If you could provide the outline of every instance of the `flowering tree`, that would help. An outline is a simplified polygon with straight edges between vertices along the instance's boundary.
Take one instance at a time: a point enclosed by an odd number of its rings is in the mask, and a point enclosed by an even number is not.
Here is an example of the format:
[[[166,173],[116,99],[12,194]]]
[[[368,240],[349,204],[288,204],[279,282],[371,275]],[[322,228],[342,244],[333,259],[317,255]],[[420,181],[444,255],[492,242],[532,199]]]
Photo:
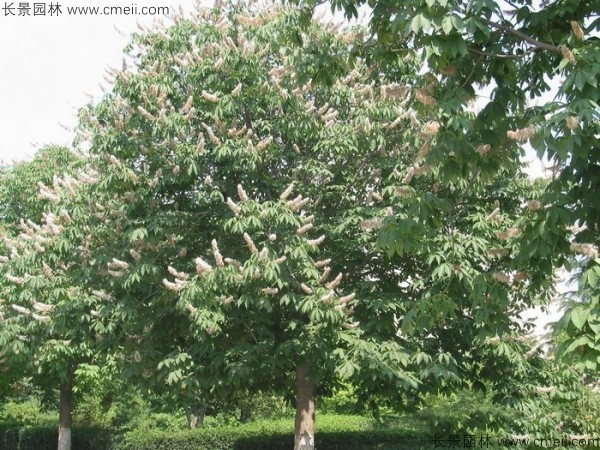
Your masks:
[[[523,200],[536,193],[512,165],[501,169],[484,142],[475,153],[482,168],[467,182],[428,163],[444,135],[432,95],[438,85],[428,76],[418,77],[418,60],[406,59],[391,71],[362,59],[349,61],[350,44],[363,38],[361,30],[343,30],[311,22],[300,32],[300,11],[252,12],[236,8],[223,11],[200,10],[191,19],[175,18],[174,26],[143,31],[135,36],[121,70],[110,69],[115,85],[102,101],[81,110],[80,142],[88,147],[94,176],[40,188],[56,210],[46,221],[57,257],[39,257],[48,253],[49,243],[36,252],[37,264],[27,265],[27,273],[44,272],[44,262],[71,295],[70,301],[100,341],[129,376],[164,389],[174,389],[200,412],[207,399],[227,396],[231,389],[295,391],[296,405],[295,448],[313,449],[316,389],[354,375],[365,391],[413,389],[425,378],[456,378],[460,375],[459,358],[466,358],[475,337],[505,332],[517,326],[512,319],[531,302],[524,273],[507,271],[515,220],[527,207]],[[10,287],[16,292],[29,292],[27,281]],[[451,156],[447,166],[460,169]]]
[[[34,386],[47,390],[60,386],[59,437],[58,448],[62,450],[70,448],[73,387],[76,375],[95,374],[99,369],[95,364],[100,356],[98,349],[100,334],[91,326],[90,313],[96,300],[83,292],[75,275],[82,272],[73,268],[86,266],[86,261],[78,258],[82,254],[71,245],[81,241],[81,236],[73,235],[74,227],[66,234],[63,228],[73,223],[72,214],[77,214],[77,210],[66,210],[60,203],[60,195],[70,198],[75,196],[80,187],[96,181],[94,172],[82,171],[83,162],[82,157],[65,148],[48,147],[40,151],[33,161],[19,164],[4,173],[0,182],[2,199],[2,271],[0,313],[0,347],[4,374],[10,377],[9,384],[24,376],[31,377]]]
[[[560,327],[571,336],[563,350],[568,359],[578,360],[581,367],[594,371],[598,368],[600,322],[596,277],[598,272],[598,230],[600,207],[598,201],[598,154],[590,150],[598,147],[600,52],[598,46],[598,8],[595,3],[579,1],[551,1],[538,3],[522,0],[505,2],[477,1],[416,0],[404,2],[345,0],[331,3],[333,7],[344,11],[348,17],[356,16],[358,7],[366,3],[373,8],[369,30],[374,37],[354,47],[354,51],[361,56],[369,55],[393,67],[399,58],[417,57],[427,63],[431,78],[438,82],[428,101],[437,103],[436,119],[441,123],[443,137],[427,161],[440,167],[441,172],[468,179],[473,171],[484,168],[475,154],[485,148],[489,153],[487,160],[502,165],[519,163],[518,144],[530,143],[540,156],[548,159],[548,187],[517,226],[519,233],[510,237],[516,242],[512,267],[518,270],[531,267],[531,288],[544,288],[551,283],[553,270],[564,265],[569,268],[574,257],[584,260],[578,300],[568,308]],[[476,98],[478,90],[490,91],[489,99],[477,114],[465,114],[468,104]],[[315,1],[308,1],[305,6],[315,5]],[[304,11],[310,14],[313,10],[307,6]]]

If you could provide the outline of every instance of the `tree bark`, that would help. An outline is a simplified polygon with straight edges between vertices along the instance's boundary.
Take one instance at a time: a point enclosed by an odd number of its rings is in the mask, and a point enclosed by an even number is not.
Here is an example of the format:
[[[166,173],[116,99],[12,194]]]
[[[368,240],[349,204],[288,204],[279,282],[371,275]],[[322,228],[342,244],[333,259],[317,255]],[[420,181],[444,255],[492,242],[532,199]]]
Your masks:
[[[314,442],[315,430],[315,413],[314,382],[308,378],[310,368],[310,364],[306,362],[296,367],[296,408],[295,427],[294,450],[314,450],[315,446]]]
[[[188,424],[190,429],[200,428],[202,425],[206,414],[207,406],[204,401],[197,401],[191,409],[190,413],[188,417]]]
[[[71,437],[72,419],[73,395],[73,379],[74,375],[72,369],[67,373],[67,378],[61,382],[60,387],[59,421],[58,450],[71,450],[71,445],[72,441]]]

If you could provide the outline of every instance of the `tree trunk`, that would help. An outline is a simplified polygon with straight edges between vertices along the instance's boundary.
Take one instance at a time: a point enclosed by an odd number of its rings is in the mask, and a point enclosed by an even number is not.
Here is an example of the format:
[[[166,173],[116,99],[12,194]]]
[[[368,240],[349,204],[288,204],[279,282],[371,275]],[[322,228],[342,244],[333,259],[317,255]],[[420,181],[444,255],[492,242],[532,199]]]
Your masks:
[[[201,427],[206,414],[207,406],[204,401],[200,401],[195,403],[192,407],[190,412],[188,416],[188,424],[190,429],[195,429]]]
[[[59,423],[58,450],[71,450],[71,436],[72,418],[73,396],[73,371],[69,371],[66,380],[62,381],[60,387]]]
[[[310,367],[309,363],[304,363],[296,367],[296,408],[295,427],[294,450],[314,450],[315,446],[314,442],[315,430],[315,410],[314,387],[313,381],[308,378]]]

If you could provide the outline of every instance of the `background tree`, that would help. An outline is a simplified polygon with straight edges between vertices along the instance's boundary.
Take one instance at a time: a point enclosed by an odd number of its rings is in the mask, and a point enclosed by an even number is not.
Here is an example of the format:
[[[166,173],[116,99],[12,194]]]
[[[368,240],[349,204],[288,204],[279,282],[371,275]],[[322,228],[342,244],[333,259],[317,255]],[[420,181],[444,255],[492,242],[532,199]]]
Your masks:
[[[46,392],[59,387],[59,432],[58,449],[63,450],[69,449],[71,444],[71,419],[73,404],[73,389],[76,376],[88,378],[98,372],[98,362],[101,357],[98,347],[101,337],[91,326],[94,299],[85,294],[80,287],[81,268],[90,265],[78,258],[86,249],[75,249],[72,244],[84,240],[82,235],[77,236],[72,228],[66,233],[63,228],[73,222],[72,214],[79,220],[83,211],[76,200],[70,211],[63,207],[61,197],[74,197],[81,186],[95,181],[93,172],[82,170],[83,158],[70,150],[51,146],[40,151],[32,161],[19,164],[5,173],[1,181],[3,203],[2,280],[0,284],[3,299],[0,305],[0,344],[4,366],[9,368],[10,381],[26,376],[31,378],[32,385]],[[79,233],[85,233],[85,228],[80,228]]]

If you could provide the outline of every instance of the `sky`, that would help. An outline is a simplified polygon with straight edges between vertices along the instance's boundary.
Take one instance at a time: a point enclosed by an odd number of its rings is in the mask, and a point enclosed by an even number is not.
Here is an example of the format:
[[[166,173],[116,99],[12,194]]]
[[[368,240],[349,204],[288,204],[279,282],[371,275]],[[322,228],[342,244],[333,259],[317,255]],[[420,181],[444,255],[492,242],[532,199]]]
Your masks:
[[[77,110],[92,99],[98,100],[102,94],[100,83],[108,84],[103,79],[107,66],[120,67],[124,48],[129,41],[129,36],[138,29],[138,23],[149,25],[157,18],[165,18],[161,15],[141,15],[143,7],[167,7],[174,13],[181,6],[186,13],[192,11],[196,2],[192,0],[100,0],[91,4],[82,0],[53,0],[46,3],[35,1],[45,6],[45,15],[34,15],[33,3],[28,15],[19,15],[20,0],[6,1],[0,0],[0,161],[7,163],[31,158],[40,146],[51,144],[71,145],[74,135],[72,130],[77,122]],[[68,8],[98,6],[103,14],[70,14]],[[541,176],[543,169],[541,163],[530,153],[529,173],[534,176]],[[135,9],[139,14],[104,14],[104,8],[112,6]],[[60,5],[60,12],[50,14],[51,5]],[[548,318],[538,322],[540,334]],[[546,316],[537,309],[528,315]],[[211,6],[213,0],[202,0],[202,5]],[[554,320],[558,315],[555,310],[551,316]]]
[[[7,162],[31,158],[39,146],[50,144],[71,145],[73,133],[64,128],[73,128],[76,124],[76,111],[90,101],[88,94],[97,99],[103,94],[99,85],[108,66],[120,67],[124,48],[129,41],[129,35],[137,30],[137,22],[150,26],[155,17],[163,16],[140,15],[143,7],[169,7],[173,13],[181,4],[185,12],[193,9],[194,1],[154,0],[102,0],[91,3],[83,0],[55,0],[44,2],[34,1],[45,5],[45,16],[40,9],[34,16],[33,2],[29,2],[29,16],[19,16],[19,0],[12,0],[13,9],[5,9],[12,2],[1,0],[0,5],[0,160]],[[67,8],[93,6],[102,8],[113,6],[136,8],[139,15],[69,14]],[[50,4],[60,6],[60,13],[50,15]],[[207,0],[203,4],[212,4],[212,0]]]

